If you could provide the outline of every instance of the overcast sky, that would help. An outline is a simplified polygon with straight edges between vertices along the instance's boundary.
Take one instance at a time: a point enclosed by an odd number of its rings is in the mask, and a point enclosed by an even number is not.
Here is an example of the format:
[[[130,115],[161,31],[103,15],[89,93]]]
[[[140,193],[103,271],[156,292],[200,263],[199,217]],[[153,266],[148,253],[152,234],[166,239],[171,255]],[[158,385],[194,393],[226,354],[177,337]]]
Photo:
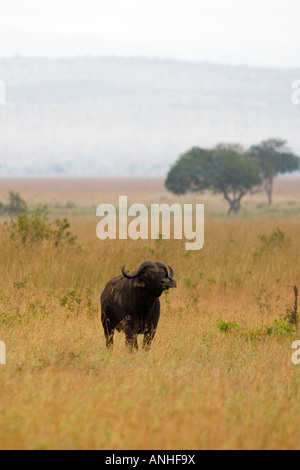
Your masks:
[[[0,57],[9,57],[18,54],[33,57],[52,57],[92,55],[140,56],[181,59],[185,60],[278,67],[300,67],[300,0],[119,0],[1,0],[0,13]]]

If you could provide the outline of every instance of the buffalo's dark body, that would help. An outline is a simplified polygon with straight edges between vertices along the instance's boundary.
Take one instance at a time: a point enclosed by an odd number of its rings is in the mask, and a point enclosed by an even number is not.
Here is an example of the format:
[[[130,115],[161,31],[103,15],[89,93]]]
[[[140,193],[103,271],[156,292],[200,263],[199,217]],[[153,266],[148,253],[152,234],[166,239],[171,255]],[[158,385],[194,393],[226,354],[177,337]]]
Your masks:
[[[176,286],[175,281],[169,277],[167,269],[159,263],[144,262],[136,272],[131,278],[124,271],[123,276],[119,276],[108,282],[101,295],[101,317],[105,335],[107,348],[113,345],[114,331],[124,332],[126,337],[126,344],[131,348],[137,348],[137,334],[144,334],[143,345],[144,349],[149,349],[157,328],[160,315],[160,306],[159,297],[163,291]]]

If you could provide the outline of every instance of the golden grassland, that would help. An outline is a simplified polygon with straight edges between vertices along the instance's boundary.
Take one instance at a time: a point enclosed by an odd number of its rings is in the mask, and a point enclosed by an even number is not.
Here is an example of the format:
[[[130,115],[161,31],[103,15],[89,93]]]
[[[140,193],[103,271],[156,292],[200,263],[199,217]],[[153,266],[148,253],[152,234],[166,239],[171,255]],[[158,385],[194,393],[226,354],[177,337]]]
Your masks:
[[[71,229],[78,237],[78,245],[57,248],[50,242],[32,245],[10,241],[8,232],[2,226],[1,233],[0,340],[5,341],[7,349],[7,365],[0,367],[0,449],[296,449],[300,449],[300,367],[292,364],[292,341],[300,338],[300,333],[271,327],[276,319],[281,319],[293,305],[293,290],[286,286],[300,285],[300,219],[294,213],[286,212],[287,202],[300,201],[299,179],[297,185],[278,183],[274,209],[279,207],[282,212],[264,215],[263,210],[252,217],[205,217],[205,247],[199,252],[189,252],[184,249],[184,241],[149,240],[99,241],[95,234],[97,219],[86,214],[71,217]],[[157,334],[150,353],[131,354],[126,351],[123,334],[116,334],[113,354],[106,353],[100,318],[99,296],[107,281],[120,273],[121,265],[133,271],[144,259],[161,260],[173,267],[178,288],[161,297],[162,312]],[[19,185],[27,183],[21,180],[8,188],[19,191],[31,201],[46,200],[50,193],[45,184],[33,185],[22,192]],[[136,202],[151,201],[151,196],[171,200],[158,181],[153,185],[138,187]],[[54,197],[80,204],[81,191],[70,183],[69,189],[61,187]],[[87,204],[99,204],[109,192],[106,188],[99,192],[90,185],[90,191],[85,200]],[[278,242],[263,243],[258,235],[266,235],[269,241],[278,228],[285,234]],[[207,196],[208,204],[221,212],[225,207],[218,196]],[[223,333],[217,322],[220,317],[228,323],[237,321],[238,327]],[[251,205],[263,204],[264,196],[255,197]],[[111,195],[119,194],[117,186],[111,189]]]

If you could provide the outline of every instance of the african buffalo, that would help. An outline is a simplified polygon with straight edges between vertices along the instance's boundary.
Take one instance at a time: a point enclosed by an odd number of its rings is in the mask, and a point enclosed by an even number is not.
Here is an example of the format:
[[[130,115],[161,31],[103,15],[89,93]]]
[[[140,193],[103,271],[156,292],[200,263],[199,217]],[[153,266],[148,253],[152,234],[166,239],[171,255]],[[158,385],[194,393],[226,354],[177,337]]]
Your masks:
[[[113,338],[115,330],[124,332],[126,337],[126,344],[130,350],[138,348],[137,339],[137,334],[143,334],[143,348],[149,350],[150,346],[155,334],[160,314],[160,303],[159,298],[163,291],[176,287],[176,283],[173,279],[174,271],[169,265],[170,273],[164,263],[159,262],[144,261],[133,274],[128,274],[125,270],[125,266],[122,267],[122,276],[119,276],[109,281],[101,294],[101,318],[106,340],[106,346],[109,348],[113,346]]]

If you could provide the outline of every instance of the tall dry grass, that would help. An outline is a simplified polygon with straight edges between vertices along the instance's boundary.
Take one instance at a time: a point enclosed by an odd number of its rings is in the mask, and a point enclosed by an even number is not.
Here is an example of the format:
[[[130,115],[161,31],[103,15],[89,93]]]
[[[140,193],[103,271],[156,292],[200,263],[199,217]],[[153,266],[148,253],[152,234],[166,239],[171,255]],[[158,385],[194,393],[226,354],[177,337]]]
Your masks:
[[[97,220],[84,217],[72,220],[72,229],[77,235],[81,248],[69,246],[59,249],[48,243],[24,246],[11,242],[6,231],[1,232],[0,338],[7,345],[7,365],[0,368],[0,449],[7,449],[250,449],[300,449],[300,367],[292,364],[292,341],[300,335],[280,331],[259,335],[257,330],[271,325],[293,305],[293,290],[288,285],[300,284],[300,221],[295,219],[206,219],[204,249],[199,252],[186,252],[182,241],[98,241],[95,233]],[[130,354],[126,352],[123,335],[117,335],[112,355],[106,352],[99,314],[99,294],[110,277],[118,275],[123,264],[132,271],[145,259],[161,260],[173,267],[178,288],[161,297],[162,312],[158,330],[150,353]],[[283,242],[265,248],[258,235],[271,236],[279,227],[285,234]],[[237,322],[239,326],[225,334],[218,330],[216,322],[221,317],[228,322]]]

